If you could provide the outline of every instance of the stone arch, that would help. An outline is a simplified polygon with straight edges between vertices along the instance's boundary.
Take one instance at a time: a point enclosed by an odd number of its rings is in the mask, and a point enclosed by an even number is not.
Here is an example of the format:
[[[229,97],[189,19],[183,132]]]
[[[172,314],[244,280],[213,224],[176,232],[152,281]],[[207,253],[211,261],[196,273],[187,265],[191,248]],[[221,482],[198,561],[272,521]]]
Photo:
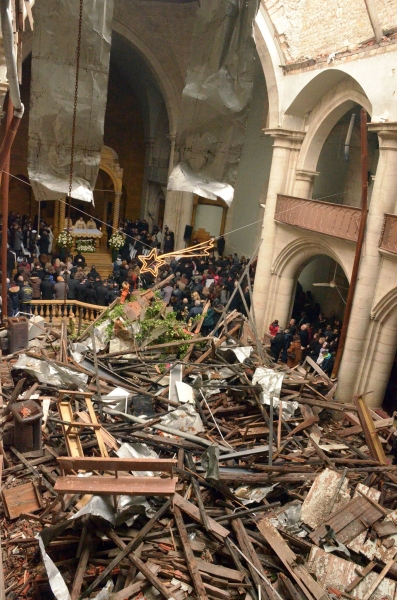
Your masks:
[[[324,255],[328,256],[337,262],[343,270],[348,281],[350,281],[350,271],[345,263],[340,256],[335,250],[331,244],[324,240],[304,236],[296,239],[286,245],[273,262],[272,273],[279,277],[286,277],[290,279],[296,278],[299,270],[308,264],[312,258],[318,255]]]
[[[328,136],[333,128],[343,115],[357,104],[361,105],[370,115],[372,111],[372,107],[367,97],[359,84],[350,77],[343,80],[334,88],[329,91],[315,107],[311,112],[307,121],[307,132],[300,151],[297,163],[297,170],[302,170],[311,172],[315,172],[320,154],[324,144]]]
[[[183,86],[183,81],[181,81],[181,87],[179,91],[171,81],[162,65],[155,55],[140,37],[123,23],[114,18],[113,25],[113,29],[131,43],[147,64],[155,79],[163,96],[167,109],[171,135],[176,133],[180,99]]]
[[[180,83],[180,89],[172,82],[167,73],[155,55],[137,34],[129,29],[127,25],[113,18],[113,29],[131,43],[136,51],[140,54],[152,73],[160,89],[166,104],[171,134],[176,133],[179,108],[179,103],[183,86],[183,79]],[[23,55],[23,60],[32,52],[32,32],[29,31],[24,34]]]
[[[103,146],[101,152],[101,159],[99,168],[107,173],[110,177],[113,183],[114,191],[117,195],[117,193],[121,194],[122,192],[123,170],[120,166],[118,160],[118,156],[116,152],[111,148],[107,146]]]
[[[284,77],[279,67],[284,61],[283,52],[274,33],[273,27],[265,7],[261,1],[254,26],[255,43],[264,74],[266,82],[268,101],[268,116],[266,128],[275,128],[279,126],[280,112],[280,98],[279,91]]]
[[[397,287],[396,287],[386,293],[377,303],[373,308],[370,316],[371,320],[378,321],[381,323],[383,323],[391,317],[395,318],[396,327],[397,325]]]
[[[361,105],[370,115],[372,108],[367,97],[358,90],[339,90],[339,92],[330,92],[321,104],[311,115],[310,124],[298,158],[297,168],[309,171],[315,171],[322,148],[328,136],[333,128],[343,115],[357,104]]]
[[[304,234],[285,245],[274,260],[271,269],[272,277],[270,281],[269,295],[265,313],[265,321],[270,323],[272,319],[277,318],[282,322],[286,323],[290,316],[293,304],[294,292],[299,274],[306,265],[309,264],[310,260],[319,255],[324,255],[328,256],[337,262],[342,269],[348,281],[350,282],[350,268],[345,259],[341,257],[341,253],[337,252],[332,242],[316,237]]]

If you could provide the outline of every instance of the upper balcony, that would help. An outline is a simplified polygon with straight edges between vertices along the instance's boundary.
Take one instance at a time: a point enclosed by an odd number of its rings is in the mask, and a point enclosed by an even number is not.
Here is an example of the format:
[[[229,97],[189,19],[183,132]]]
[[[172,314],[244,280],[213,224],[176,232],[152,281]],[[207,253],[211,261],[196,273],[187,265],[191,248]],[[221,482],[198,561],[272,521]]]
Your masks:
[[[383,226],[382,231],[379,242],[379,246],[380,250],[397,254],[397,215],[389,214],[385,214]]]
[[[299,227],[308,230],[328,235],[350,241],[357,242],[361,210],[362,209],[343,205],[282,195],[278,195],[275,216],[275,220],[278,222]],[[395,252],[397,252],[396,242],[397,224],[395,224],[394,244]]]

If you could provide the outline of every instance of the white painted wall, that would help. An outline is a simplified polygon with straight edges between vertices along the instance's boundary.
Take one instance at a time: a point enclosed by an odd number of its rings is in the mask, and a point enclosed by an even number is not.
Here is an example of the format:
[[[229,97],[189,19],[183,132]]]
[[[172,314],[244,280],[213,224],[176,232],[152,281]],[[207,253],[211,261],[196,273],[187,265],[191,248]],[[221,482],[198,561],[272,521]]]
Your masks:
[[[223,208],[219,206],[212,206],[208,205],[198,204],[197,206],[195,218],[194,229],[195,232],[201,228],[210,233],[210,235],[215,237],[220,235],[221,221],[222,223]]]
[[[262,129],[266,124],[263,120],[264,109],[267,103],[267,90],[262,68],[257,58],[254,85],[254,92],[246,132],[246,139],[238,169],[234,198],[227,223],[226,233],[259,220],[263,214],[259,205],[261,198],[266,198],[266,194],[271,164],[273,139],[262,135]],[[252,226],[225,237],[226,243],[226,252],[236,252],[240,255],[249,256],[256,245],[256,241],[261,229],[261,223]]]
[[[324,145],[317,164],[317,170],[320,174],[315,178],[313,193],[313,198],[320,199],[333,203],[359,207],[361,203],[361,151],[359,127],[359,108],[357,108],[356,122],[351,139],[349,161],[344,160],[344,147],[349,122],[339,123],[333,128]],[[368,136],[368,170],[372,173],[376,173],[377,156],[378,152],[376,148],[377,144],[377,138],[371,132]]]

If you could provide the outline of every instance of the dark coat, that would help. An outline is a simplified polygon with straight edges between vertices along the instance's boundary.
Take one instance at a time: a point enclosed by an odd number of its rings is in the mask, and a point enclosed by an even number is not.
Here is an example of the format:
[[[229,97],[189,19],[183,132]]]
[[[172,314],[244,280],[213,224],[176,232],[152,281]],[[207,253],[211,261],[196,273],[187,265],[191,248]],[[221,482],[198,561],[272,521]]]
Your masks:
[[[45,278],[42,282],[40,288],[41,286],[42,299],[45,300],[52,300],[53,298],[54,290],[54,286],[53,282],[51,282],[49,278]]]
[[[270,345],[271,343],[271,354],[272,358],[276,361],[280,360],[279,359],[280,354],[284,347],[285,339],[284,333],[282,331],[281,333],[277,333],[275,337],[271,340]]]
[[[76,299],[75,291],[77,286],[79,285],[79,281],[75,279],[71,279],[71,277],[68,282],[68,296],[67,294],[68,299],[72,299],[72,300]]]

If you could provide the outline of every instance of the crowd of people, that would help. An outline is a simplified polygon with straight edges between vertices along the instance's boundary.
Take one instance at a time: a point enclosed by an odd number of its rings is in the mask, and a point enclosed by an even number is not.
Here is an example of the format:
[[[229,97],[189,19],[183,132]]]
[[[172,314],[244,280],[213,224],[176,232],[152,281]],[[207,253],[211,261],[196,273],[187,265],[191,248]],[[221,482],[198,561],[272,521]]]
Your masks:
[[[291,319],[285,328],[281,326],[277,319],[269,325],[269,332],[273,336],[270,343],[272,359],[276,362],[286,363],[288,367],[293,368],[300,364],[308,356],[317,363],[326,374],[331,375],[339,342],[342,323],[334,314],[328,318],[319,311],[316,315],[310,314],[311,320],[305,311],[301,311],[300,317]]]
[[[30,314],[32,300],[74,300],[103,307],[110,305],[117,297],[123,303],[135,289],[147,289],[166,278],[170,280],[160,289],[164,300],[176,313],[177,319],[189,322],[202,313],[206,302],[210,302],[203,325],[203,334],[211,330],[228,302],[247,264],[247,258],[235,255],[224,256],[225,241],[223,237],[218,239],[216,252],[202,258],[172,260],[160,268],[157,279],[150,273],[141,273],[141,263],[138,257],[145,248],[158,248],[160,254],[174,251],[174,233],[166,226],[163,232],[155,225],[150,233],[147,221],[124,222],[120,228],[125,237],[125,245],[120,249],[111,274],[104,278],[94,265],[88,266],[82,254],[71,255],[52,245],[51,230],[45,221],[36,219],[38,229],[31,229],[35,226],[26,215],[22,217],[16,213],[11,213],[8,223],[7,292],[7,314],[15,317],[19,312]],[[251,302],[246,279],[243,283],[244,294],[236,293],[229,305],[230,310],[238,309],[244,315]],[[255,263],[250,268],[249,274],[252,284],[255,273]],[[20,238],[20,233],[24,236],[20,250],[16,241]],[[43,238],[47,242],[38,246]],[[29,235],[33,230],[32,241]]]
[[[74,300],[102,307],[110,305],[117,297],[123,304],[134,290],[150,288],[165,279],[169,281],[160,289],[164,302],[174,310],[177,319],[189,323],[203,313],[204,306],[209,302],[201,330],[204,335],[215,329],[217,322],[227,304],[229,310],[237,310],[245,316],[251,305],[251,297],[247,277],[253,287],[256,265],[254,261],[241,285],[242,293],[238,292],[230,299],[247,265],[247,259],[236,254],[224,255],[225,241],[223,237],[217,238],[216,249],[210,256],[198,258],[174,258],[159,269],[158,277],[154,277],[150,272],[141,273],[141,264],[139,258],[145,248],[157,248],[160,253],[173,252],[175,243],[174,234],[167,226],[163,232],[155,225],[150,232],[146,220],[126,221],[120,225],[120,230],[124,235],[125,243],[113,265],[113,272],[104,278],[94,265],[88,266],[82,254],[71,255],[54,248],[51,229],[46,222],[37,218],[32,223],[30,218],[11,212],[8,219],[7,296],[7,312],[10,317],[20,313],[31,313],[31,300]],[[334,316],[327,318],[322,314],[320,306],[314,302],[310,292],[304,292],[298,284],[294,307],[293,317],[286,327],[281,327],[276,319],[268,328],[272,336],[270,349],[273,360],[285,363],[292,368],[299,364],[309,355],[326,373],[331,374],[340,335],[341,322]],[[109,223],[108,240],[113,232]]]

